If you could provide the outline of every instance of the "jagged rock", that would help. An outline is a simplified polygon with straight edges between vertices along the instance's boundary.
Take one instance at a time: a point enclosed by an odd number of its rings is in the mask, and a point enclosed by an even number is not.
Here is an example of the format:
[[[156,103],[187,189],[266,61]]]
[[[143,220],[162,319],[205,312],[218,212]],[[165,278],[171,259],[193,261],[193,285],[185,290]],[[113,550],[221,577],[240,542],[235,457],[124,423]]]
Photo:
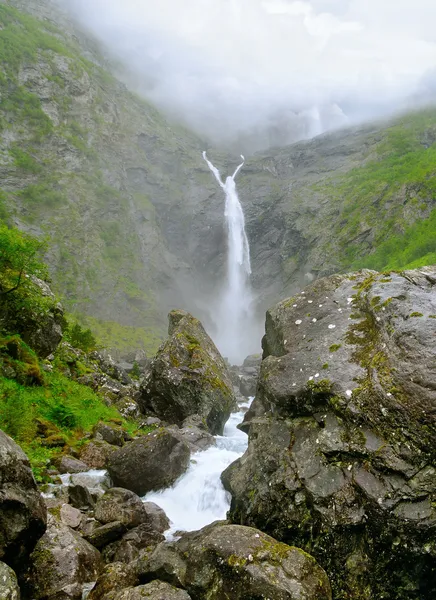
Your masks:
[[[83,583],[95,582],[103,566],[99,551],[86,541],[77,533],[65,525],[57,521],[53,516],[49,514],[47,531],[37,544],[30,558],[30,564],[26,577],[26,584],[28,596],[36,600],[58,600],[58,598],[76,600],[81,600]]]
[[[295,600],[300,597],[309,600],[331,600],[331,592],[329,582],[326,575],[313,558],[301,550],[278,542],[269,536],[253,528],[225,524],[218,522],[210,525],[197,532],[186,534],[177,542],[165,543],[158,546],[150,556],[138,559],[137,567],[140,580],[157,578],[187,590],[195,598],[206,598],[213,600],[256,598],[268,598],[272,600]]]
[[[95,516],[97,520],[104,524],[111,523],[115,521],[119,521],[128,528],[133,528],[147,521],[147,513],[141,500],[135,493],[127,489],[116,487],[107,491],[98,501],[95,510]]]
[[[115,562],[105,566],[97,581],[95,586],[89,595],[87,600],[113,600],[119,592],[125,589],[134,586],[138,583],[138,578],[133,566],[127,564],[122,562]]]
[[[79,473],[83,472],[88,471],[90,467],[84,462],[69,456],[62,456],[59,465],[59,472],[63,474],[70,473]]]
[[[20,600],[20,590],[18,585],[17,578],[15,573],[9,566],[2,562],[0,562],[0,598],[3,600]]]
[[[172,311],[169,316],[169,338],[160,348],[155,357],[151,362],[149,370],[142,383],[140,405],[144,413],[151,412],[165,421],[179,425],[190,415],[198,414],[206,420],[209,429],[212,434],[222,434],[224,426],[235,403],[232,385],[227,367],[217,349],[199,321],[184,311]]]
[[[45,533],[47,515],[46,506],[37,488],[27,456],[15,442],[8,436],[0,430],[0,559],[11,566],[22,566],[22,563],[32,551],[37,541]]]
[[[172,586],[164,582],[158,581],[153,581],[151,583],[133,588],[126,589],[115,596],[114,600],[141,600],[145,599],[152,600],[191,600],[191,596],[185,591]]]
[[[124,385],[129,385],[133,383],[127,372],[118,365],[115,362],[110,355],[105,355],[102,353],[97,351],[93,351],[89,356],[92,360],[96,361],[102,371],[110,377],[110,378],[118,381]]]
[[[393,597],[399,600],[433,597],[436,593],[434,532],[436,528],[436,510],[433,502],[436,492],[435,466],[436,460],[436,266],[401,273],[379,274],[372,272],[330,277],[316,282],[297,296],[281,303],[267,313],[263,360],[256,399],[246,416],[245,429],[249,431],[249,445],[246,454],[224,472],[222,480],[233,496],[229,518],[234,522],[257,526],[279,539],[309,549],[330,575],[336,596],[354,599]]]
[[[120,540],[106,546],[103,551],[103,558],[108,562],[120,562],[131,563],[138,558],[140,551],[146,548],[149,550],[155,547],[165,539],[164,535],[154,528],[153,523],[144,523],[127,532]]]
[[[171,485],[187,468],[189,464],[190,453],[188,445],[182,442],[169,430],[160,428],[125,445],[110,456],[108,464],[108,471],[115,485],[131,490],[142,496],[149,491],[162,489]]]
[[[62,504],[60,511],[60,516],[62,523],[73,529],[77,529],[80,525],[82,521],[83,516],[81,512],[76,508],[68,504]]]
[[[107,467],[108,460],[111,454],[116,451],[116,447],[104,441],[93,440],[84,446],[80,454],[80,459],[87,464],[90,468],[97,469],[103,469]]]
[[[120,428],[114,427],[116,426],[111,426],[106,423],[98,423],[94,431],[94,438],[97,440],[104,441],[112,445],[119,446],[123,446],[125,442],[125,432]]]
[[[89,535],[85,536],[88,542],[99,549],[122,537],[125,532],[126,532],[127,528],[125,524],[119,521],[114,521],[93,529]]]

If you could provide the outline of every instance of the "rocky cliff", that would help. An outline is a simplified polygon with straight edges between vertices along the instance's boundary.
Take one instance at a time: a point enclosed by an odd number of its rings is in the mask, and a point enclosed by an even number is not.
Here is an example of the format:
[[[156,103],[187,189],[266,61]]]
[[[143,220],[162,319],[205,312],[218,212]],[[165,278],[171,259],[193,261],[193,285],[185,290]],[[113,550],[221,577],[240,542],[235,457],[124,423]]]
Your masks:
[[[103,342],[121,347],[142,346],[154,351],[164,334],[166,312],[177,306],[193,311],[210,326],[208,306],[225,271],[225,237],[222,194],[201,159],[202,141],[186,130],[168,121],[149,104],[131,92],[113,76],[112,66],[103,49],[52,0],[0,0],[0,59],[2,63],[0,121],[1,215],[25,230],[51,238],[49,260],[54,284],[66,299],[67,310],[86,316]],[[435,110],[428,110],[393,122],[341,131],[306,142],[251,157],[238,181],[246,217],[253,261],[253,284],[258,297],[260,319],[265,307],[300,288],[302,283],[327,274],[365,265],[377,268],[425,265],[435,260],[434,167],[435,163]],[[211,157],[223,172],[234,168],[234,158],[210,150]]]

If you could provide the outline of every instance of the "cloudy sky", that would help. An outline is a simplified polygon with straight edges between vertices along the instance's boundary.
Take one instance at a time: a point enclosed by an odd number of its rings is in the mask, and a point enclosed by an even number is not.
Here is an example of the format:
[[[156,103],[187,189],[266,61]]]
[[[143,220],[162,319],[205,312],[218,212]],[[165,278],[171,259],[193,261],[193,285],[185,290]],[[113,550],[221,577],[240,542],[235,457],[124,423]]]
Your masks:
[[[200,132],[218,142],[224,142],[255,133],[261,138],[265,131],[276,130],[276,136],[292,139],[310,136],[341,125],[393,113],[424,99],[436,90],[436,0],[65,0],[80,18],[131,70],[131,84],[162,107],[180,117]]]

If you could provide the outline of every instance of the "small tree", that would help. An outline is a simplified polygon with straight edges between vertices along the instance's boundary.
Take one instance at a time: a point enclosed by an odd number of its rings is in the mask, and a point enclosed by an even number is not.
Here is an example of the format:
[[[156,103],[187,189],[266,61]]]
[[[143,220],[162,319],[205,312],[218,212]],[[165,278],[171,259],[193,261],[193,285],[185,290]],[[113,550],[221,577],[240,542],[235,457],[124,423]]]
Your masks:
[[[67,335],[71,344],[75,347],[87,352],[96,348],[97,344],[96,339],[90,329],[84,329],[76,322],[70,329]]]
[[[46,267],[39,258],[39,254],[45,247],[45,243],[37,239],[14,228],[10,229],[5,225],[0,225],[0,298],[8,295],[24,287],[29,286],[28,280],[32,275],[41,278],[46,278],[48,273]]]

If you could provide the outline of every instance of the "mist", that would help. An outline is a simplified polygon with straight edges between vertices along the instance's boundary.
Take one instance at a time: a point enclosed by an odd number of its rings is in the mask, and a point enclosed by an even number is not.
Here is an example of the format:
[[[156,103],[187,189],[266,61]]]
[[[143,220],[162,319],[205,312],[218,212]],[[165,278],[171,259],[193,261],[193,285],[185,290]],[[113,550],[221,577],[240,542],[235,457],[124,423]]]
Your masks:
[[[435,89],[436,31],[433,26],[435,10],[433,0],[309,0],[184,0],[158,0],[62,0],[79,20],[100,39],[111,54],[125,66],[124,78],[127,83],[173,117],[182,121],[215,145],[236,145],[240,151],[249,151],[311,137],[331,129],[390,114],[433,99]]]

